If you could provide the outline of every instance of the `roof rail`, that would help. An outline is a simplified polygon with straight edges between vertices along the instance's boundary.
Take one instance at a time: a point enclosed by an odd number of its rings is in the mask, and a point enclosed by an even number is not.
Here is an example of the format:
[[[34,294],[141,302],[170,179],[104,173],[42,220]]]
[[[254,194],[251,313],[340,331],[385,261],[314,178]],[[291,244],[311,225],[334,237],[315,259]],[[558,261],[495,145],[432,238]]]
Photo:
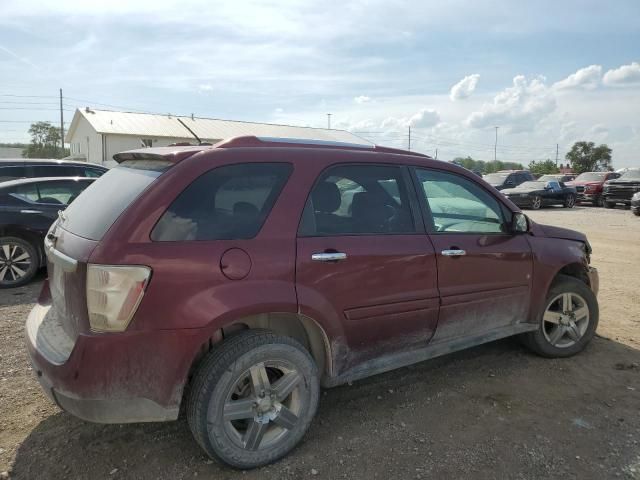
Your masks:
[[[372,144],[363,144],[324,140],[300,138],[276,137],[250,136],[240,136],[227,139],[215,144],[215,147],[222,148],[255,147],[276,146],[272,144],[287,145],[292,145],[304,147],[306,146],[311,147],[319,146],[340,148],[372,150],[376,147]]]
[[[275,137],[241,136],[224,140],[214,145],[215,148],[231,148],[254,147],[277,146],[294,146],[310,148],[315,147],[323,147],[339,149],[364,150],[385,153],[401,154],[431,158],[427,155],[421,153],[370,144],[363,144],[315,139]]]

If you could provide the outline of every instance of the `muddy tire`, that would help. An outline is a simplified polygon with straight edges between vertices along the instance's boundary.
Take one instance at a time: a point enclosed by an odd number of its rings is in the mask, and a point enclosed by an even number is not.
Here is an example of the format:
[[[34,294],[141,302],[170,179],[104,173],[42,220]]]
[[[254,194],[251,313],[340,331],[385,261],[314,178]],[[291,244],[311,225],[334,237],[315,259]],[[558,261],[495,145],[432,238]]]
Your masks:
[[[31,281],[36,274],[39,268],[39,256],[37,248],[27,240],[17,237],[5,236],[7,237],[0,237],[0,288],[9,288],[18,287],[26,284]]]
[[[308,428],[316,412],[319,396],[319,377],[315,363],[305,348],[292,338],[281,336],[265,330],[247,330],[231,337],[223,342],[202,361],[195,375],[187,405],[187,419],[195,439],[208,455],[236,468],[249,469],[272,463],[289,453],[301,440]]]
[[[542,356],[552,358],[572,356],[582,351],[594,336],[599,321],[599,309],[597,299],[589,287],[582,281],[572,277],[562,275],[552,284],[545,301],[545,308],[539,319],[539,328],[535,331],[527,333],[522,336],[523,343],[534,352]]]

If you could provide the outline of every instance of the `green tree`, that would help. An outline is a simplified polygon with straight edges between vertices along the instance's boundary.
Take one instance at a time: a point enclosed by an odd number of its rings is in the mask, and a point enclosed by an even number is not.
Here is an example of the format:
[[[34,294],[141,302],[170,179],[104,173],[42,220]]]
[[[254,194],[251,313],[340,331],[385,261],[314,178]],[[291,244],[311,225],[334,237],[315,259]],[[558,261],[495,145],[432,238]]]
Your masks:
[[[570,163],[572,168],[575,173],[580,173],[592,171],[604,171],[611,170],[612,149],[605,144],[602,144],[596,147],[594,142],[579,141],[575,143],[565,157]]]
[[[548,159],[544,161],[538,161],[540,162],[533,161],[529,163],[529,169],[533,175],[539,175],[559,173],[559,169],[552,160]]]
[[[52,125],[50,122],[36,122],[30,126],[29,133],[31,136],[31,142],[23,152],[23,157],[30,158],[62,158],[69,155],[69,150],[60,148],[60,130]]]

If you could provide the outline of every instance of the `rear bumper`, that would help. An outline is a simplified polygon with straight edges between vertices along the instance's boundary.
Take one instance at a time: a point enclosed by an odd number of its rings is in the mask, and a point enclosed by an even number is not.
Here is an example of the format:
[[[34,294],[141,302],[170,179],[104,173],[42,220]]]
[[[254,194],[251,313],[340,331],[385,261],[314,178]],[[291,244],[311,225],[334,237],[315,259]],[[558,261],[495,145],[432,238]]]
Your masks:
[[[34,371],[44,391],[60,408],[84,420],[101,423],[124,423],[173,420],[177,418],[183,389],[193,360],[201,345],[202,330],[180,330],[141,332],[125,332],[120,334],[80,335],[69,345],[69,338],[51,326],[52,310],[50,305],[39,304],[34,307],[26,322],[26,345]]]
[[[599,275],[598,270],[594,267],[589,267],[588,276],[591,289],[596,296],[598,295],[599,289]]]

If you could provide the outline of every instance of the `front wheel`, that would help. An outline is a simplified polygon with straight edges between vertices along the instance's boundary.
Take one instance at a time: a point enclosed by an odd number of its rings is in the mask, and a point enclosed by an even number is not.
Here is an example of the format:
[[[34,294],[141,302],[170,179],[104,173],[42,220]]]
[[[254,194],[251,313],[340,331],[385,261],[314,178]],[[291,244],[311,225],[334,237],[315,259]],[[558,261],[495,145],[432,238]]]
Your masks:
[[[248,469],[271,463],[284,456],[298,444],[307,430],[316,411],[319,397],[319,378],[315,363],[303,346],[293,339],[264,330],[247,330],[226,340],[204,360],[196,373],[187,406],[187,419],[195,439],[209,455],[237,468]]]
[[[533,210],[537,210],[541,208],[542,204],[542,200],[540,196],[534,196],[532,199],[531,203],[531,207]]]
[[[573,208],[575,205],[575,196],[571,194],[570,194],[568,195],[567,195],[564,201],[564,207],[567,208]]]
[[[582,350],[594,336],[599,321],[599,309],[597,299],[591,289],[582,281],[572,277],[561,275],[552,285],[546,297],[546,307],[540,319],[539,328],[535,331],[524,334],[523,338],[525,345],[538,354],[547,357],[566,357],[574,355]]]
[[[615,203],[611,202],[605,200],[604,202],[603,200],[604,207],[607,209],[613,209],[615,207]]]
[[[0,288],[8,288],[21,286],[31,281],[37,272],[39,267],[39,259],[37,249],[28,241],[21,238],[8,236],[6,237],[0,237]]]

